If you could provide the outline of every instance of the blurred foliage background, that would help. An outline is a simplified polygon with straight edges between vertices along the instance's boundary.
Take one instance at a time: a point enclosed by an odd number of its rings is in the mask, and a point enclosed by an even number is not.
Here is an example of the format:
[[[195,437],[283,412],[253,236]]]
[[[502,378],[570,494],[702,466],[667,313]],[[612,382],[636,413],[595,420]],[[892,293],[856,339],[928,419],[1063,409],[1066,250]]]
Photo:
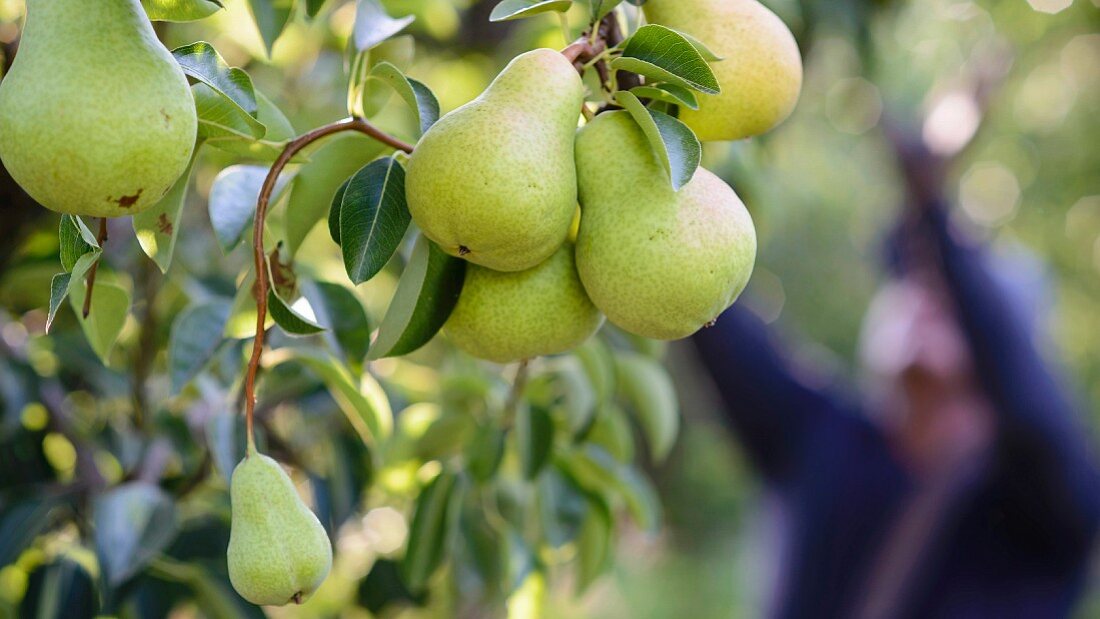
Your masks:
[[[769,136],[747,142],[707,146],[704,164],[732,182],[757,221],[762,254],[744,302],[789,337],[798,356],[859,381],[857,346],[865,303],[883,279],[882,241],[905,197],[884,125],[918,130],[929,145],[949,154],[966,146],[949,171],[949,187],[958,220],[1005,254],[1030,254],[1019,268],[1034,269],[1051,337],[1050,354],[1064,366],[1096,428],[1100,413],[1100,3],[1094,0],[767,0],[798,37],[807,69],[801,104],[791,119]],[[668,353],[686,421],[669,463],[652,471],[664,506],[667,526],[658,537],[628,532],[619,542],[614,568],[579,599],[568,582],[553,584],[551,617],[722,617],[755,615],[767,592],[759,587],[773,561],[759,549],[769,533],[765,496],[724,428],[709,389],[687,350],[675,344]],[[351,3],[327,2],[316,22],[294,21],[268,58],[243,0],[226,0],[226,10],[200,22],[158,27],[169,48],[205,38],[233,65],[244,67],[301,131],[340,117],[345,109],[345,50],[353,16]],[[102,368],[66,315],[52,335],[42,335],[49,277],[57,271],[57,220],[45,211],[0,247],[0,329],[6,352],[19,349],[46,385],[61,372],[81,372],[103,397],[80,391],[50,394],[83,413],[78,419],[101,427],[130,406],[126,374]],[[393,15],[414,14],[417,54],[408,72],[435,90],[446,112],[475,97],[512,55],[535,46],[562,47],[567,43],[555,15],[497,25],[487,21],[493,3],[470,0],[391,0],[384,3]],[[195,283],[232,292],[234,275],[246,265],[244,251],[224,258],[214,245],[202,205],[216,174],[233,159],[210,151],[201,161],[171,277],[162,284],[154,315],[178,312]],[[397,513],[381,509],[339,537],[341,559],[329,589],[354,587],[376,558],[400,546],[403,523]],[[8,397],[3,424],[20,424],[41,442],[41,465],[63,482],[79,465],[74,448],[34,404],[12,409]],[[431,350],[409,361],[384,362],[377,368],[388,389],[418,394],[437,388]],[[159,278],[121,227],[107,253],[136,290]],[[340,272],[339,258],[323,242],[323,225],[306,242],[300,258],[315,273]],[[14,600],[42,582],[26,581],[34,556],[0,569],[0,599]],[[302,423],[332,404],[320,391],[282,408],[272,425]],[[375,320],[380,318],[395,280],[380,278],[360,292]],[[0,43],[15,39],[22,0],[0,0]],[[339,595],[323,592],[304,608],[280,610],[278,616],[324,616]],[[204,536],[201,522],[174,543],[196,554],[225,541]],[[166,465],[170,482],[186,483],[194,452],[174,451]],[[413,138],[409,119],[399,109],[380,121],[397,134]],[[975,80],[991,71],[1003,74],[982,102],[972,98]],[[190,582],[187,562],[160,565],[167,581]],[[176,418],[157,430],[169,441],[187,440],[183,420]],[[24,379],[0,362],[0,383],[10,395]],[[119,473],[130,466],[105,455],[99,470]],[[129,323],[122,346],[131,349],[144,330]],[[404,479],[387,479],[374,492],[397,494]],[[324,425],[290,434],[304,447]],[[574,34],[584,27],[582,10],[567,14]],[[50,543],[61,549],[76,531],[60,531]],[[199,496],[202,509],[228,509],[227,504]],[[165,376],[152,376],[153,393],[166,392]],[[1093,598],[1081,615],[1100,614],[1100,599]],[[207,416],[219,414],[216,394],[209,395]],[[157,337],[166,337],[169,324],[156,324]],[[318,463],[328,456],[307,451],[305,456]],[[332,447],[355,455],[352,442]],[[22,217],[2,203],[4,218]],[[30,473],[4,470],[0,478]]]

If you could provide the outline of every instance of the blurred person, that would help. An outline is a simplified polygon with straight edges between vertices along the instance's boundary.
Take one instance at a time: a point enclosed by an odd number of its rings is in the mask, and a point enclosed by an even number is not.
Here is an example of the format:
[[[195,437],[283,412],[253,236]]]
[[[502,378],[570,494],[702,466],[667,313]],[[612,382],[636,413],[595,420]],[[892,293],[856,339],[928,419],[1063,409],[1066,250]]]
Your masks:
[[[914,205],[895,240],[897,275],[875,297],[864,323],[861,354],[868,375],[867,394],[857,397],[837,385],[816,380],[783,355],[764,325],[739,304],[726,312],[713,327],[697,334],[693,340],[724,402],[725,413],[749,457],[779,500],[782,528],[775,589],[767,614],[774,617],[945,618],[1047,618],[1068,616],[1084,587],[1090,555],[1100,520],[1100,480],[1069,394],[1039,352],[1029,302],[997,275],[986,252],[960,238],[949,225],[946,205],[937,196],[914,190]]]

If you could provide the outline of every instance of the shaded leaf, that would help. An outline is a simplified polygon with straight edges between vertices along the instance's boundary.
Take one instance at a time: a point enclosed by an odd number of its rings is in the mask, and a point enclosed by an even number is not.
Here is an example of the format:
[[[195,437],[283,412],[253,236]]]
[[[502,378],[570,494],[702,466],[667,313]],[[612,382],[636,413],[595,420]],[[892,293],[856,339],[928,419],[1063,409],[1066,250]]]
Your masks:
[[[53,496],[32,496],[23,501],[7,503],[0,512],[0,565],[6,566],[14,563],[19,556],[51,522],[50,513],[58,504],[58,500]]]
[[[79,258],[90,251],[98,248],[98,243],[94,235],[77,215],[62,215],[59,230],[60,258],[64,271],[71,271]]]
[[[624,0],[589,0],[589,5],[592,13],[592,17],[590,21],[594,22],[599,20],[616,8]]]
[[[167,547],[177,533],[178,522],[174,502],[166,493],[154,484],[139,481],[126,483],[111,489],[96,500],[93,519],[95,531],[94,537],[99,563],[108,583],[113,586],[118,586],[143,569],[149,561]]]
[[[658,111],[647,109],[634,94],[628,91],[620,91],[615,94],[615,100],[628,111],[644,132],[657,158],[668,174],[673,188],[677,191],[689,182],[693,177],[701,159],[702,147],[694,133],[683,123],[677,119]]]
[[[679,406],[672,380],[663,366],[652,359],[638,354],[620,353],[616,358],[616,372],[621,390],[629,402],[646,437],[653,460],[659,462],[666,458],[674,443],[679,430]]]
[[[403,72],[393,64],[383,61],[374,65],[370,71],[369,78],[383,82],[395,91],[402,99],[417,114],[417,121],[421,134],[425,133],[440,117],[440,105],[434,93],[424,84],[414,79],[406,77]],[[373,94],[373,91],[365,90],[365,95]],[[368,105],[364,101],[364,108]]]
[[[572,0],[503,0],[495,6],[490,15],[490,21],[501,21],[524,18],[541,13],[552,11],[557,12],[563,12],[568,10],[572,4]]]
[[[139,244],[145,253],[156,262],[162,273],[166,273],[171,263],[180,227],[181,214],[185,204],[193,168],[199,152],[197,145],[188,166],[184,172],[157,204],[144,211],[133,216],[132,223]]]
[[[613,518],[607,508],[601,501],[589,497],[588,506],[576,541],[578,562],[577,588],[578,594],[582,593],[607,569],[610,564]]]
[[[535,406],[523,406],[518,412],[516,422],[515,436],[525,478],[529,480],[534,479],[546,464],[549,459],[553,442],[554,427],[551,418],[545,409]]]
[[[197,138],[219,145],[221,140],[244,140],[250,142],[258,140],[266,135],[267,129],[265,125],[231,101],[203,82],[191,85],[192,94],[195,100],[198,123]]]
[[[324,331],[324,327],[318,324],[315,319],[302,313],[283,300],[277,292],[275,286],[271,286],[268,292],[268,309],[276,324],[287,334],[293,336],[299,336],[312,335]]]
[[[18,616],[39,619],[57,619],[75,617],[96,617],[98,609],[96,587],[92,577],[85,567],[75,560],[63,555],[58,558],[33,570],[27,579],[26,590],[18,607]]]
[[[47,318],[44,330],[48,333],[56,316],[56,312],[68,294],[72,275],[69,273],[59,273],[52,278],[51,283],[51,292]]]
[[[266,95],[257,89],[256,94],[259,109],[257,119],[267,129],[261,139],[234,134],[208,136],[206,143],[221,150],[256,160],[273,162],[280,156],[287,142],[296,136],[294,129],[285,115]],[[296,155],[291,162],[296,164],[302,159],[301,155]]]
[[[418,498],[408,537],[408,545],[402,565],[402,572],[411,591],[424,591],[430,577],[441,564],[446,554],[446,547],[458,514],[459,506],[458,495],[461,490],[458,477],[452,472],[445,469],[422,490]]]
[[[224,253],[228,253],[236,247],[254,215],[262,185],[269,171],[267,167],[251,165],[234,165],[222,170],[215,179],[211,187],[208,202],[209,215],[216,237]],[[292,176],[284,172],[277,182],[271,201],[272,206],[276,203]]]
[[[415,17],[411,15],[399,18],[390,17],[378,0],[357,0],[355,24],[353,30],[353,34],[356,47],[359,51],[365,51],[381,43],[387,39],[397,34],[414,21]]]
[[[505,442],[504,432],[494,423],[485,423],[480,425],[476,431],[472,440],[467,443],[465,452],[466,458],[466,469],[477,481],[486,482],[494,476],[503,458]]]
[[[328,221],[330,236],[335,243],[339,245],[341,241],[340,232],[340,221],[342,204],[347,188],[351,181],[351,177],[337,189],[333,197],[329,212]]]
[[[193,305],[181,312],[172,326],[168,348],[168,368],[173,394],[178,394],[201,370],[213,356],[223,341],[223,330],[228,319],[231,305],[224,301],[211,301],[206,303]]]
[[[660,510],[655,490],[639,472],[628,465],[617,461],[601,449],[588,445],[559,456],[556,461],[559,467],[581,488],[609,500],[620,499],[640,528],[651,532],[656,531],[660,524]]]
[[[395,159],[387,157],[370,163],[353,176],[345,191],[341,207],[340,226],[341,249],[347,273],[353,283],[360,284],[373,278],[385,265],[396,251],[412,219],[405,198],[405,170]]]
[[[299,168],[286,210],[286,246],[291,255],[295,254],[307,236],[331,209],[335,191],[357,171],[384,152],[390,150],[384,145],[363,135],[343,135],[331,138],[318,150],[310,156],[310,161]]]
[[[318,323],[327,329],[326,337],[334,347],[342,351],[348,361],[354,367],[361,364],[369,349],[371,330],[369,318],[362,304],[355,294],[343,286],[333,283],[317,281],[305,281],[302,286],[303,293],[310,302]]]
[[[269,56],[275,42],[282,33],[286,26],[292,13],[293,5],[293,0],[249,0],[249,5],[266,50]]]
[[[368,359],[376,359],[407,354],[423,346],[441,329],[457,303],[465,276],[466,262],[448,255],[425,237],[419,237],[399,282],[397,289],[380,327],[379,332],[368,354]]]
[[[711,69],[698,50],[685,36],[662,25],[651,24],[640,27],[626,42],[621,56],[611,62],[612,69],[630,71],[643,75],[655,81],[670,82],[709,94],[718,94],[721,89]]]

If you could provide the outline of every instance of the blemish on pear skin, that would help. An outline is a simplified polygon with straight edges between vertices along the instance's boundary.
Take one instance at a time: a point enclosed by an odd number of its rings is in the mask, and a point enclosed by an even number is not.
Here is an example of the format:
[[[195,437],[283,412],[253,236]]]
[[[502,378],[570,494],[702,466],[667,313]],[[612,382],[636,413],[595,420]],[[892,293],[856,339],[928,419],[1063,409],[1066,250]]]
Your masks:
[[[113,201],[117,203],[120,208],[132,208],[140,198],[144,190],[142,187],[135,194],[128,196],[123,196],[115,200],[108,198],[108,201]]]
[[[458,250],[458,252],[460,256],[464,256],[468,255],[473,252],[467,247],[463,245],[459,245]]]
[[[163,234],[167,235],[171,235],[173,231],[173,225],[165,213],[161,213],[158,219],[158,230]]]
[[[717,325],[717,319],[715,319],[708,322],[704,325],[704,328],[711,328]]]
[[[301,592],[297,592],[292,596],[291,601],[292,601],[296,604],[300,605],[303,601]]]

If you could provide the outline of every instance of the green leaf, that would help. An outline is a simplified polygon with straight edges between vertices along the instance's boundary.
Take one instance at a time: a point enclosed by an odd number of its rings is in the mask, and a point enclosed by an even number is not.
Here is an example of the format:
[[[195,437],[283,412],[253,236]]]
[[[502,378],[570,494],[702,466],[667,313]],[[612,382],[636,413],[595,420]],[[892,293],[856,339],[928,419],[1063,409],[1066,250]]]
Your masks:
[[[610,12],[624,0],[589,0],[589,5],[591,10],[592,16],[591,22],[597,22]]]
[[[577,588],[578,595],[582,593],[606,570],[610,563],[613,518],[602,501],[590,497],[587,502],[588,506],[576,540],[578,563]]]
[[[578,360],[583,368],[594,390],[596,399],[599,404],[605,404],[613,397],[615,388],[614,361],[610,349],[599,338],[591,338],[573,351],[574,355]]]
[[[678,34],[685,38],[699,53],[707,62],[724,60],[724,57],[720,56],[714,52],[706,45],[694,36],[682,31],[673,29]]]
[[[202,82],[191,85],[191,89],[195,100],[198,123],[197,137],[201,140],[207,140],[214,144],[214,140],[244,140],[250,142],[258,140],[266,135],[267,129],[261,122],[246,112],[237,105]]]
[[[341,206],[340,223],[341,246],[344,263],[349,277],[354,284],[360,284],[373,278],[386,264],[396,251],[412,219],[405,198],[405,171],[395,158],[387,157],[370,163],[355,174],[346,188]]]
[[[85,254],[98,248],[98,243],[95,237],[77,215],[62,215],[59,230],[60,258],[63,268],[67,271],[72,271],[75,264],[79,258]]]
[[[495,6],[490,15],[489,19],[494,22],[524,18],[541,13],[553,11],[558,12],[565,12],[572,6],[572,0],[503,0]]]
[[[332,199],[328,219],[328,224],[330,236],[335,243],[339,245],[341,241],[340,232],[340,223],[342,203],[347,189],[352,179],[348,178],[337,190]]]
[[[652,359],[638,354],[622,353],[616,357],[617,377],[623,394],[630,403],[645,436],[654,461],[659,462],[665,459],[673,446],[679,430],[680,421],[678,400],[671,379],[663,366]]]
[[[301,348],[288,348],[279,351],[287,361],[297,361],[316,373],[329,389],[331,395],[366,445],[374,445],[388,437],[392,432],[393,417],[389,402],[382,388],[370,374],[363,373],[357,385],[349,371],[328,354]]]
[[[296,136],[294,129],[285,115],[267,96],[257,89],[256,94],[259,109],[258,120],[267,129],[260,140],[248,135],[241,135],[234,133],[227,133],[208,137],[206,143],[221,150],[248,158],[262,161],[273,162],[281,155],[287,142]],[[300,156],[295,156],[291,163],[298,163]],[[204,129],[210,129],[210,124],[203,124]]]
[[[606,452],[590,444],[582,448],[566,453],[558,457],[557,464],[579,487],[598,496],[621,500],[639,527],[650,532],[656,531],[660,524],[660,509],[655,491],[649,483],[639,472],[628,465],[617,461]]]
[[[304,295],[309,301],[314,311],[318,323],[327,329],[326,337],[332,346],[342,352],[353,368],[361,364],[369,349],[371,330],[370,322],[361,302],[352,292],[343,286],[332,283],[307,280],[301,284]]]
[[[291,255],[295,254],[307,236],[317,224],[330,210],[336,190],[357,171],[384,152],[389,150],[386,146],[365,136],[357,135],[334,136],[310,157],[310,161],[299,168],[286,210],[286,246]]]
[[[459,511],[459,498],[462,488],[458,477],[452,472],[445,469],[430,482],[419,495],[408,537],[408,544],[402,566],[404,577],[410,589],[415,592],[424,590],[431,576],[443,562]]]
[[[353,31],[355,46],[360,51],[368,50],[400,32],[416,19],[411,15],[399,18],[393,18],[388,15],[379,0],[357,0],[356,15]]]
[[[666,114],[646,108],[634,94],[628,91],[620,91],[615,94],[615,100],[628,111],[644,132],[657,158],[668,173],[673,189],[678,191],[692,179],[701,159],[702,147],[694,133],[682,122]]]
[[[252,268],[248,268],[240,279],[233,301],[230,316],[223,331],[223,336],[232,339],[245,339],[254,337],[256,332],[257,316],[257,309],[253,291],[255,284],[255,274]],[[264,329],[274,327],[274,321],[269,312],[265,318]]]
[[[517,415],[515,436],[517,443],[517,449],[520,456],[524,477],[529,480],[533,480],[543,468],[549,459],[553,443],[554,426],[550,416],[545,409],[535,406],[522,406]]]
[[[69,292],[71,277],[71,273],[59,273],[54,276],[51,281],[51,290],[49,306],[47,318],[44,330],[48,333],[56,316],[57,311]]]
[[[601,448],[621,463],[629,463],[633,461],[635,453],[634,433],[625,411],[613,404],[607,404],[597,411],[594,420],[585,437],[585,441]]]
[[[269,171],[267,167],[251,165],[234,165],[222,170],[215,179],[211,187],[208,200],[208,211],[215,235],[223,252],[228,253],[238,245],[244,232],[253,218],[262,186]],[[284,171],[277,182],[271,201],[272,206],[276,203],[292,177]]]
[[[211,359],[223,341],[222,334],[229,315],[231,307],[229,303],[216,300],[190,306],[178,315],[172,326],[168,348],[168,371],[171,381],[172,394],[178,394],[194,378]]]
[[[171,263],[180,227],[181,214],[186,202],[187,191],[195,162],[200,148],[196,146],[188,166],[184,172],[157,204],[144,211],[133,216],[132,223],[139,244],[145,253],[156,262],[162,273],[166,273]]]
[[[403,35],[386,40],[365,53],[359,53],[356,59],[364,65],[358,69],[353,68],[351,83],[349,87],[349,99],[362,107],[361,116],[372,117],[384,108],[393,95],[393,88],[376,80],[369,79],[369,69],[383,62],[388,62],[403,72],[411,65],[415,52],[415,39],[410,35]]]
[[[96,500],[94,508],[94,537],[99,564],[108,583],[113,587],[118,586],[143,569],[148,562],[165,549],[175,536],[178,528],[178,520],[173,499],[153,483],[138,481],[124,484],[111,489]]]
[[[310,18],[315,17],[323,6],[326,0],[306,0],[306,15]]]
[[[465,452],[466,462],[466,470],[479,482],[487,482],[494,476],[499,467],[504,455],[505,435],[497,424],[491,422],[480,425],[474,435],[473,439],[467,443]]]
[[[17,614],[7,602],[3,607],[6,611],[3,616],[51,619],[66,617],[96,617],[99,605],[97,591],[98,587],[85,565],[68,554],[59,553],[57,557],[46,563],[36,565],[25,578],[26,588],[21,594],[22,598],[18,605]]]
[[[182,22],[193,21],[205,18],[224,8],[221,0],[140,0],[148,16],[151,21],[159,21]]]
[[[405,355],[423,346],[441,329],[457,303],[465,276],[466,262],[448,255],[425,237],[420,237],[417,241],[390,305],[379,329],[379,333],[372,346],[367,358],[374,359]]]
[[[407,77],[393,64],[383,61],[373,66],[368,77],[372,79],[379,80],[391,87],[405,102],[412,109],[416,112],[418,125],[422,135],[440,118],[440,106],[436,97],[428,87],[419,81]],[[364,90],[365,96],[372,94],[371,90]],[[368,102],[364,100],[364,109]]]
[[[611,62],[612,69],[635,72],[656,81],[671,82],[709,94],[718,94],[721,89],[710,67],[693,44],[681,34],[664,26],[650,24],[641,27],[625,44],[622,55]]]
[[[45,493],[41,495],[32,495],[24,499],[8,500],[3,510],[0,510],[0,565],[13,565],[24,550],[32,544],[41,532],[51,525],[50,512],[60,503],[59,498]]]
[[[549,360],[549,364],[552,369],[554,390],[561,410],[566,413],[568,428],[572,435],[577,435],[589,426],[598,403],[596,390],[580,361],[576,357],[564,356]]]
[[[130,292],[118,284],[106,280],[105,274],[101,268],[94,287],[90,312],[86,319],[81,315],[87,287],[79,284],[70,287],[69,299],[87,339],[95,353],[107,365],[112,350],[125,324],[131,304]],[[79,282],[74,273],[73,282]]]
[[[268,292],[268,308],[277,325],[288,335],[295,336],[313,335],[324,331],[324,327],[318,324],[313,318],[305,316],[283,300],[272,285]]]
[[[283,32],[292,14],[294,0],[249,0],[249,5],[269,57],[275,42]]]
[[[171,53],[186,74],[203,83],[234,103],[250,116],[256,117],[258,113],[258,105],[252,80],[246,72],[239,68],[230,67],[212,45],[202,40],[174,49]]]
[[[685,88],[672,84],[663,83],[653,86],[648,85],[635,87],[629,91],[641,99],[649,99],[674,104],[694,110],[700,109],[697,98],[693,92]]]

